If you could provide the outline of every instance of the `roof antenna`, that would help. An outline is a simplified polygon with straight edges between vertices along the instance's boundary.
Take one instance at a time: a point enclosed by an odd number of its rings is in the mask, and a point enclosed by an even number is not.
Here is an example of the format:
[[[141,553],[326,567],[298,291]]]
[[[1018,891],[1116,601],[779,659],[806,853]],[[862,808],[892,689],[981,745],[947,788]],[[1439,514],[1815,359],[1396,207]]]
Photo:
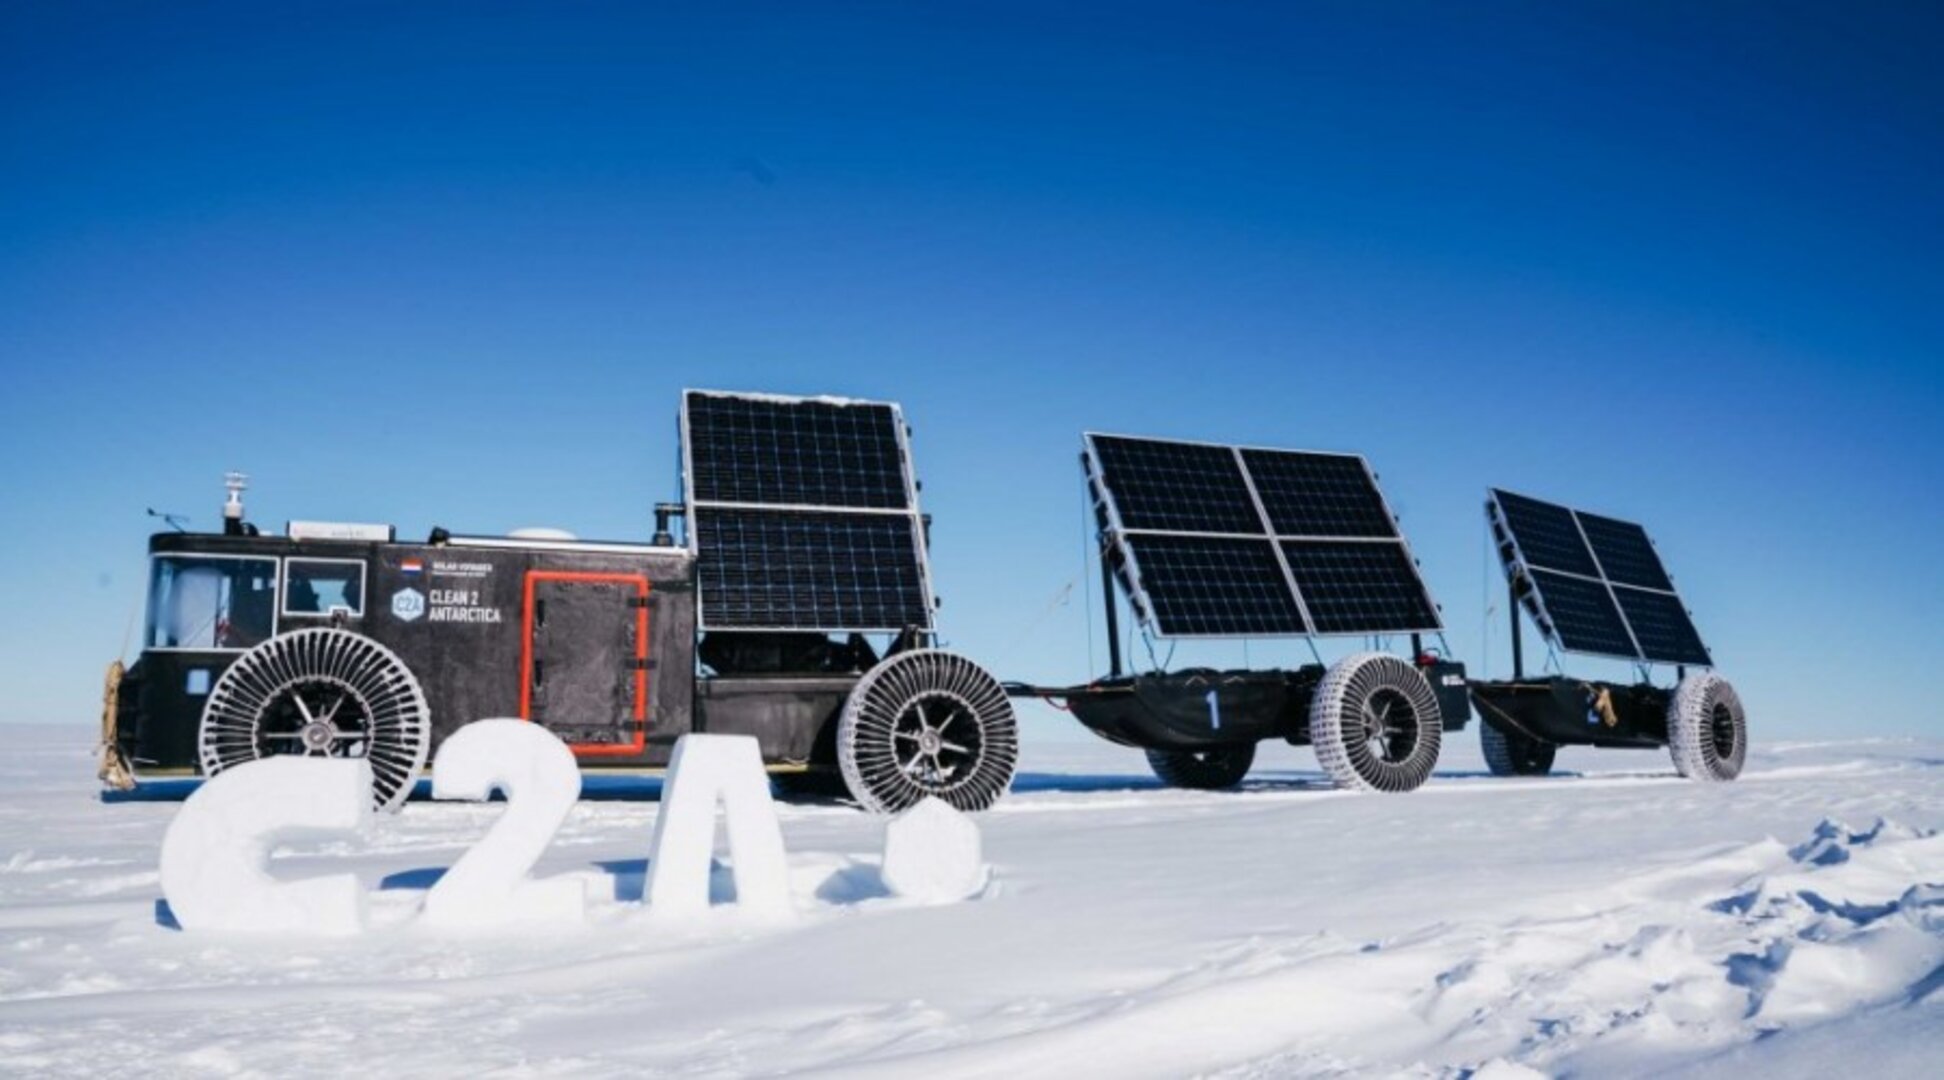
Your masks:
[[[242,472],[230,471],[225,473],[224,480],[226,492],[226,500],[223,507],[224,531],[225,535],[238,536],[247,534],[244,518],[244,507],[242,496],[248,485],[248,476]]]
[[[145,508],[146,516],[162,519],[165,524],[179,533],[185,533],[190,519],[185,515],[177,513],[158,511],[153,508]]]

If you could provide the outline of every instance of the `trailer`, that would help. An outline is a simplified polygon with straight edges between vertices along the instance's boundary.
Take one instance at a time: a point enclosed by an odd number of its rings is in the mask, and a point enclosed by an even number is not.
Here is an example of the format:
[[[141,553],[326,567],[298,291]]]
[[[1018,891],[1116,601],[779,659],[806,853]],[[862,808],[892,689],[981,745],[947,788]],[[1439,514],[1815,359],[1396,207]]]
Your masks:
[[[1047,699],[1108,741],[1144,750],[1153,773],[1170,786],[1218,790],[1241,783],[1265,739],[1312,746],[1332,783],[1345,788],[1386,792],[1412,791],[1430,778],[1445,731],[1462,729],[1470,715],[1464,666],[1425,640],[1442,637],[1441,615],[1373,471],[1362,456],[1087,433],[1080,459],[1093,516],[1110,661],[1107,676],[1072,686],[1006,685],[1015,696]],[[1284,639],[1309,643],[1314,662],[1291,668],[1128,672],[1122,660],[1119,598],[1124,596],[1142,632],[1155,640]],[[1365,637],[1372,647],[1326,665],[1314,646],[1321,637]],[[1404,657],[1379,647],[1389,638],[1409,641]]]
[[[473,719],[517,716],[558,734],[587,772],[650,772],[667,766],[675,740],[691,732],[753,736],[778,777],[843,793],[871,811],[896,811],[932,795],[968,811],[987,807],[1009,788],[1018,752],[1016,716],[997,680],[968,659],[936,647],[927,516],[920,511],[902,410],[894,403],[688,390],[680,412],[683,500],[655,505],[656,533],[646,543],[588,542],[551,529],[487,537],[434,528],[423,542],[401,541],[391,525],[291,521],[282,535],[267,535],[245,520],[242,476],[231,474],[221,533],[161,532],[150,537],[148,608],[139,658],[110,670],[104,712],[103,782],[121,789],[150,778],[212,775],[250,760],[281,754],[367,758],[379,808],[402,805],[442,740]]]
[[[1641,525],[1496,488],[1489,490],[1484,510],[1507,582],[1513,670],[1510,680],[1473,680],[1469,689],[1481,715],[1480,740],[1490,771],[1501,776],[1544,776],[1552,770],[1558,746],[1581,745],[1608,748],[1667,748],[1680,775],[1703,781],[1730,781],[1740,774],[1747,750],[1747,716],[1734,686],[1721,676],[1651,538]],[[1530,678],[1525,671],[1522,612],[1557,650],[1634,662],[1638,677],[1629,684],[1558,674]],[[1653,681],[1654,664],[1674,667],[1674,686],[1659,685]]]

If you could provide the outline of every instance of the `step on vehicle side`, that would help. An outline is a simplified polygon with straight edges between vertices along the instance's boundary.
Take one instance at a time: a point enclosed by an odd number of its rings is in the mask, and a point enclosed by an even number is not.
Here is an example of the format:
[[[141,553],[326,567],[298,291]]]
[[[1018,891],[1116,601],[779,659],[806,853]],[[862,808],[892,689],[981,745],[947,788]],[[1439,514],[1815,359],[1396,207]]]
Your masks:
[[[391,526],[291,521],[284,536],[265,535],[244,520],[242,476],[231,474],[222,533],[162,532],[151,537],[148,613],[141,655],[125,673],[111,666],[104,717],[103,782],[121,788],[147,777],[205,775],[274,754],[365,757],[372,763],[378,807],[400,806],[443,739],[472,719],[515,715],[547,727],[569,745],[586,772],[664,768],[676,740],[690,731],[754,735],[772,772],[843,791],[871,811],[896,811],[932,794],[965,811],[986,808],[1008,789],[1018,756],[1015,713],[997,681],[971,661],[935,647],[928,536],[909,462],[909,431],[895,403],[687,391],[681,413],[684,501],[657,505],[657,533],[648,544],[589,542],[544,529],[488,538],[435,529],[424,543],[399,542]],[[669,533],[672,518],[683,519],[683,543]]]
[[[1747,750],[1747,717],[1733,685],[1711,669],[1713,661],[1647,533],[1640,525],[1493,488],[1484,506],[1509,587],[1513,677],[1504,681],[1474,680],[1469,687],[1481,717],[1481,743],[1490,771],[1500,776],[1542,776],[1550,772],[1559,745],[1581,745],[1614,748],[1667,748],[1680,775],[1703,781],[1727,781],[1739,776]],[[1558,650],[1633,661],[1641,674],[1633,684],[1623,684],[1561,675],[1528,678],[1524,669],[1521,611]],[[1674,665],[1676,684],[1670,688],[1652,683],[1652,664]]]
[[[1367,462],[1358,455],[1290,451],[1088,433],[1081,458],[1096,522],[1110,661],[1107,678],[1061,688],[1008,683],[1009,693],[1052,700],[1109,741],[1143,749],[1156,775],[1171,786],[1212,789],[1236,786],[1251,768],[1258,743],[1269,738],[1314,747],[1323,770],[1341,787],[1384,792],[1412,791],[1429,779],[1445,731],[1461,729],[1469,718],[1464,667],[1424,648],[1424,635],[1442,633],[1439,610]],[[1124,672],[1121,656],[1117,589],[1126,596],[1144,632],[1156,639],[1290,638],[1409,635],[1408,658],[1373,650],[1289,670]]]

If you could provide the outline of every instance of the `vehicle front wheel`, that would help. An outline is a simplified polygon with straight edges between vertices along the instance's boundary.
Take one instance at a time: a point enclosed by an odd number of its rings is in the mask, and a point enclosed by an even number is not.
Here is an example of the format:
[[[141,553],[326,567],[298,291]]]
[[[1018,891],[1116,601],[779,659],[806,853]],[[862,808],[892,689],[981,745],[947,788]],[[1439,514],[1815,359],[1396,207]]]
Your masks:
[[[200,765],[207,776],[244,763],[275,755],[365,758],[371,765],[374,807],[390,811],[402,805],[426,764],[431,734],[429,707],[419,683],[398,655],[370,638],[343,629],[318,627],[273,637],[242,654],[216,681],[204,710],[198,736]]]

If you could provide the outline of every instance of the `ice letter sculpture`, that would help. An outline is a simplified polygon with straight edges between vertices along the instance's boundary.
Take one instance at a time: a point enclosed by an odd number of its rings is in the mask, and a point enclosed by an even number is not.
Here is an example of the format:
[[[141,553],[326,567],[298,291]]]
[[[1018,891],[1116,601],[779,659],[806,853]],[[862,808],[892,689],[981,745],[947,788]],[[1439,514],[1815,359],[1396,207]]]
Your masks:
[[[213,776],[188,798],[169,826],[161,849],[160,876],[163,892],[176,922],[186,931],[335,935],[358,934],[365,926],[365,897],[355,874],[336,874],[281,882],[266,870],[271,851],[280,844],[306,840],[355,837],[363,833],[371,814],[372,778],[366,761],[283,756],[241,764]]]
[[[764,916],[781,917],[791,913],[787,861],[779,823],[756,739],[747,736],[685,735],[677,742],[667,773],[654,832],[646,892],[651,909],[657,916],[685,916],[707,911],[717,803],[725,810],[738,907]]]
[[[486,801],[496,788],[504,792],[508,807],[489,832],[438,880],[424,901],[423,918],[428,925],[479,927],[508,922],[582,920],[585,909],[585,883],[576,877],[534,881],[527,877],[580,796],[582,780],[573,754],[559,738],[538,725],[517,719],[484,719],[463,726],[442,744],[433,768],[433,798]]]

